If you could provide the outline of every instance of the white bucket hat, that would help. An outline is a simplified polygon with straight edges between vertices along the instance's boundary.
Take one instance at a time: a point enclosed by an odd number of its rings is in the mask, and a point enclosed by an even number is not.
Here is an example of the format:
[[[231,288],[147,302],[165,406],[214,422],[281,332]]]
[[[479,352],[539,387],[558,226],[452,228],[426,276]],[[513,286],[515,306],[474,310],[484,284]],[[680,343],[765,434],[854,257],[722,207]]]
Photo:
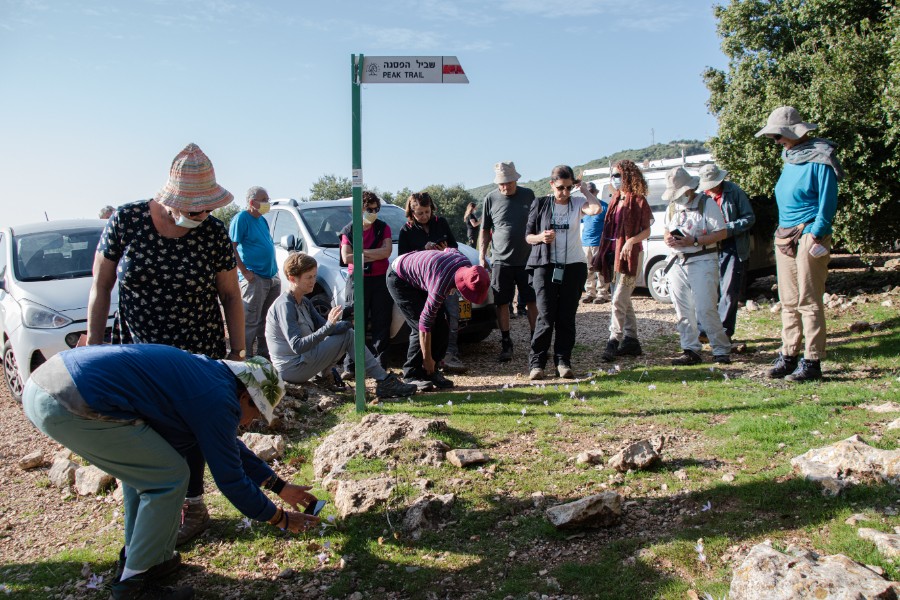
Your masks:
[[[255,356],[243,362],[226,360],[221,361],[232,371],[237,379],[243,383],[250,395],[255,405],[269,424],[274,420],[274,409],[280,402],[285,394],[284,384],[273,365],[267,360],[260,356]]]
[[[699,182],[699,177],[690,175],[683,167],[677,167],[668,171],[666,175],[666,189],[662,195],[663,201],[670,201],[679,197],[689,190],[697,189]]]
[[[728,174],[726,170],[720,169],[714,164],[708,164],[702,166],[699,171],[699,185],[697,189],[700,192],[704,192],[716,187],[723,182]]]
[[[766,135],[779,135],[792,139],[798,139],[808,132],[818,128],[818,124],[808,123],[803,121],[799,113],[794,107],[788,106],[783,106],[777,108],[771,112],[767,120],[766,126],[759,130],[754,136],[759,137]]]
[[[503,184],[518,181],[521,176],[516,170],[514,162],[511,161],[507,162],[500,162],[496,164],[494,168],[495,173],[494,184]]]

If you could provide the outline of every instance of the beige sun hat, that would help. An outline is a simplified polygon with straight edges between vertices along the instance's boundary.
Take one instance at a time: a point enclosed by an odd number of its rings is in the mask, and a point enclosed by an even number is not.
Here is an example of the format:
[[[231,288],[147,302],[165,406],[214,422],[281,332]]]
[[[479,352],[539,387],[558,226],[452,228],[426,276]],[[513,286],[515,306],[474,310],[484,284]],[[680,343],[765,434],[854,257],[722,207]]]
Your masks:
[[[767,120],[766,126],[759,130],[755,135],[757,137],[768,135],[779,135],[792,139],[798,139],[808,132],[818,128],[818,124],[808,123],[803,121],[799,113],[794,107],[788,106],[783,106],[777,108],[771,112]]]
[[[269,424],[274,420],[274,409],[280,402],[285,394],[284,384],[273,365],[267,360],[260,356],[254,356],[242,362],[238,361],[221,360],[244,385],[249,393],[255,405]]]
[[[681,196],[686,192],[697,188],[700,180],[698,176],[692,176],[682,167],[675,167],[667,172],[666,177],[666,189],[662,195],[663,201],[670,201]]]
[[[167,183],[157,194],[154,199],[164,205],[181,211],[192,212],[217,209],[233,202],[233,195],[221,186],[216,183],[215,173],[212,163],[203,151],[196,144],[190,143],[174,158]]]
[[[700,192],[704,192],[716,187],[723,182],[728,174],[726,170],[721,169],[715,164],[705,164],[699,170],[699,185],[697,189]]]
[[[518,181],[521,176],[516,170],[514,162],[510,161],[508,162],[498,162],[494,168],[495,173],[494,184],[503,184]]]

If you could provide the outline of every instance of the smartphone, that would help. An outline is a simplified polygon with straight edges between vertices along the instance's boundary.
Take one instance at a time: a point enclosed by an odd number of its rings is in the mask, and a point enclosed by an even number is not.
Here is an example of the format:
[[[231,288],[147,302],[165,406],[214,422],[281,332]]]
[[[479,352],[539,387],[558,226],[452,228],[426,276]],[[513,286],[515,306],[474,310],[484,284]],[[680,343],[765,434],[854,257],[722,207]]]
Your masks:
[[[670,233],[672,236],[680,238],[684,238],[684,235],[678,228],[671,230]]]
[[[318,500],[309,504],[304,511],[304,513],[314,516],[318,515],[327,502],[324,500]]]
[[[551,281],[558,284],[562,283],[564,278],[564,268],[558,266],[553,269]]]

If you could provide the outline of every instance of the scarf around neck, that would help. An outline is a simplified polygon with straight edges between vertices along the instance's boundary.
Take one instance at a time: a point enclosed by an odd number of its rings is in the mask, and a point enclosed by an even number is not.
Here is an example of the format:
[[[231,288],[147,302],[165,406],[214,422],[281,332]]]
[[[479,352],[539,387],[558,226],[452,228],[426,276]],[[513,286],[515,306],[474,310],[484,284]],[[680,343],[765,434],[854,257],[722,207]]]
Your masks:
[[[836,143],[830,140],[823,138],[811,138],[806,141],[783,151],[782,156],[785,162],[796,165],[811,162],[823,164],[830,166],[835,172],[837,179],[840,180],[844,177],[844,172],[840,163],[835,154],[837,147]]]

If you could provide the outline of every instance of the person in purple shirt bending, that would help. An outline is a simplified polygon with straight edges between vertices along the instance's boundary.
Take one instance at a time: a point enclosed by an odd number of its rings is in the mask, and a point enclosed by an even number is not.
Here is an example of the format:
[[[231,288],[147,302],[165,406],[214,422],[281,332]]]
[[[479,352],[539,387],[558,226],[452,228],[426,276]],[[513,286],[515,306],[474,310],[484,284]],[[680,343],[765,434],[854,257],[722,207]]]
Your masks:
[[[305,487],[284,482],[234,435],[240,426],[246,426],[261,416],[271,423],[277,405],[285,394],[283,383],[270,363],[260,356],[243,362],[213,359],[168,346],[152,344],[98,345],[77,348],[55,355],[33,373],[23,392],[23,411],[36,428],[123,483],[125,540],[111,587],[112,599],[152,598],[187,599],[195,597],[191,586],[161,587],[158,582],[178,570],[181,560],[175,549],[179,515],[188,485],[189,469],[183,455],[193,447],[200,447],[217,486],[233,505],[246,516],[297,533],[317,526],[318,517],[279,508],[259,488],[266,488],[298,512],[317,500]]]
[[[446,379],[436,367],[443,358],[447,348],[449,329],[444,303],[448,295],[457,290],[467,300],[475,304],[483,303],[486,299],[490,283],[487,271],[482,266],[472,266],[468,259],[456,249],[448,248],[444,250],[425,250],[401,255],[396,258],[388,269],[387,280],[388,289],[411,330],[407,358],[403,368],[405,382],[416,385],[421,392],[435,388],[444,389],[454,386],[451,380]]]
[[[782,348],[767,376],[794,382],[822,379],[821,363],[826,351],[826,325],[823,299],[832,239],[832,223],[837,209],[837,183],[844,171],[835,155],[837,148],[834,142],[821,138],[809,137],[809,132],[816,129],[818,125],[804,122],[796,109],[788,105],[777,108],[769,115],[766,125],[755,135],[769,137],[784,148],[782,154],[785,164],[774,190],[779,213],[779,226],[775,233],[777,282],[782,311]],[[805,342],[804,358],[798,360],[803,338]]]

